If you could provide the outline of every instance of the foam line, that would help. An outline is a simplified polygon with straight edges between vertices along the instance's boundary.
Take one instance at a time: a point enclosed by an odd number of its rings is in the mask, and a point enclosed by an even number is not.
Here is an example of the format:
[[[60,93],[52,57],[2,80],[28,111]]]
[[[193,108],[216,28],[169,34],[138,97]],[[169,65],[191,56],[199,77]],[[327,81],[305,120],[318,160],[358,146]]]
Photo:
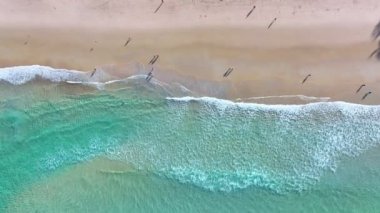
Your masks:
[[[298,98],[305,101],[315,101],[313,100],[322,101],[327,101],[331,99],[330,97],[316,97],[312,96],[298,95],[282,95],[278,96],[261,96],[257,97],[241,98],[235,99],[238,101],[256,100],[264,99],[277,98]]]
[[[20,66],[4,68],[0,68],[0,80],[8,82],[14,85],[20,85],[28,82],[38,77],[54,82],[71,81],[83,81],[86,77],[86,73],[74,70],[60,69],[55,69],[50,67],[37,65],[30,66]]]
[[[253,103],[241,102],[234,102],[230,100],[220,99],[212,97],[194,97],[186,96],[184,97],[166,97],[167,101],[182,102],[196,102],[200,103],[213,105],[221,109],[225,109],[231,107],[248,108],[252,110],[276,110],[287,111],[291,112],[291,111],[295,112],[306,109],[312,110],[313,109],[317,109],[321,107],[339,108],[343,111],[359,112],[366,109],[379,109],[380,105],[365,105],[340,101],[332,102],[318,102],[303,104],[291,104],[287,105],[283,104],[278,104],[273,105]]]

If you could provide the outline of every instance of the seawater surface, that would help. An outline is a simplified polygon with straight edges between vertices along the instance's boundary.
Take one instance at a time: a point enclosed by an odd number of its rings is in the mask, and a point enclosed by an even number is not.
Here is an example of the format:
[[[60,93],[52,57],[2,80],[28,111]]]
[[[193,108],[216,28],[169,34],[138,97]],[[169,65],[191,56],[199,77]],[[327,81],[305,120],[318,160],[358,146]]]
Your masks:
[[[236,102],[207,97],[192,97],[188,90],[179,85],[160,82],[155,79],[149,83],[145,81],[145,76],[135,76],[111,82],[90,82],[88,74],[39,66],[0,68],[0,210],[8,212],[376,212],[380,207],[380,147],[380,106],[369,106],[340,102],[324,102],[301,105],[270,105]]]

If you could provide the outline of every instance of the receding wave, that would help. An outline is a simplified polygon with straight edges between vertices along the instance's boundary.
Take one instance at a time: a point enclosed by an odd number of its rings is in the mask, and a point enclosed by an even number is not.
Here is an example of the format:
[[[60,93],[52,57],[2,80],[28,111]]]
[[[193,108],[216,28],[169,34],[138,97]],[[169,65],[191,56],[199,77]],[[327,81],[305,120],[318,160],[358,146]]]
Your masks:
[[[42,79],[57,83],[66,82],[64,83],[88,86],[101,90],[105,90],[115,88],[135,87],[144,85],[147,86],[146,78],[147,74],[138,74],[119,79],[114,79],[105,72],[101,70],[96,72],[101,73],[100,75],[93,79],[91,77],[91,73],[87,72],[63,69],[57,69],[46,66],[34,65],[29,66],[20,66],[4,68],[0,68],[0,81],[4,81],[14,85],[21,85],[32,81],[36,79]],[[154,89],[158,89],[162,93],[168,95],[190,95],[195,93],[182,85],[176,82],[170,84],[154,78],[149,81],[149,86],[153,86]]]

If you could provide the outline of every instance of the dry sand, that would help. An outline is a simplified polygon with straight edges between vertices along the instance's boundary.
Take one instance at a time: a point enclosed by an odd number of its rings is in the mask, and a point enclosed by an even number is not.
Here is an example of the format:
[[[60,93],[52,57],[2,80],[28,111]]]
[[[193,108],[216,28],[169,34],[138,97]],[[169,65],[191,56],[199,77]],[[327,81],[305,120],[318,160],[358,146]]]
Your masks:
[[[79,1],[39,0],[14,0],[0,3],[0,45],[0,64],[3,68],[7,66],[37,64],[80,70],[91,70],[95,67],[109,70],[119,77],[146,70],[136,69],[135,63],[147,64],[153,54],[159,54],[160,58],[155,65],[157,78],[166,81],[176,81],[202,94],[232,99],[264,96],[295,95],[299,94],[367,104],[380,104],[380,61],[368,60],[368,56],[378,45],[370,39],[370,33],[380,18],[380,2],[372,0],[323,0],[318,1],[304,0],[251,1],[203,0],[167,0],[157,13],[152,13],[161,1],[145,0],[140,1],[122,0],[83,0]],[[234,71],[227,79],[222,77],[227,67],[233,67]],[[373,93],[364,101],[360,100],[363,94],[370,89]],[[368,84],[359,94],[355,94],[356,89],[363,83]],[[244,18],[253,5],[257,6],[250,17]],[[313,74],[303,86],[301,82],[308,73]],[[269,31],[267,27],[275,16],[277,20]],[[127,47],[123,46],[129,36],[132,40]],[[273,100],[265,99],[265,102],[282,102],[278,99]]]

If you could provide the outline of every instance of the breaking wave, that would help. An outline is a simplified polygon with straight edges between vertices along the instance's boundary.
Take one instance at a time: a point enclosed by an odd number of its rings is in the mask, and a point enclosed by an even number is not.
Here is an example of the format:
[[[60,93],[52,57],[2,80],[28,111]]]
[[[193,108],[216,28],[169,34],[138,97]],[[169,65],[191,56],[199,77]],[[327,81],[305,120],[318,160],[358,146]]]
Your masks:
[[[30,99],[28,103],[19,104],[17,100],[3,99],[0,105],[1,152],[6,157],[0,157],[0,167],[6,176],[0,183],[7,190],[24,181],[48,170],[53,170],[102,155],[126,162],[142,170],[146,170],[164,177],[195,185],[211,191],[229,191],[253,187],[260,187],[282,193],[288,191],[302,191],[313,185],[328,171],[334,171],[344,156],[354,157],[380,144],[380,106],[371,106],[341,102],[320,102],[301,105],[272,105],[238,102],[208,97],[184,96],[192,91],[179,84],[170,84],[154,79],[146,87],[145,75],[135,75],[125,79],[102,82],[89,82],[89,73],[38,66],[0,68],[0,79],[15,85],[20,85],[39,77],[55,82],[65,81],[70,84],[78,84],[91,85],[99,89],[90,94],[66,95],[51,100],[37,99]],[[128,85],[128,89],[102,90],[119,84]],[[30,88],[21,88],[19,93],[25,92]]]

